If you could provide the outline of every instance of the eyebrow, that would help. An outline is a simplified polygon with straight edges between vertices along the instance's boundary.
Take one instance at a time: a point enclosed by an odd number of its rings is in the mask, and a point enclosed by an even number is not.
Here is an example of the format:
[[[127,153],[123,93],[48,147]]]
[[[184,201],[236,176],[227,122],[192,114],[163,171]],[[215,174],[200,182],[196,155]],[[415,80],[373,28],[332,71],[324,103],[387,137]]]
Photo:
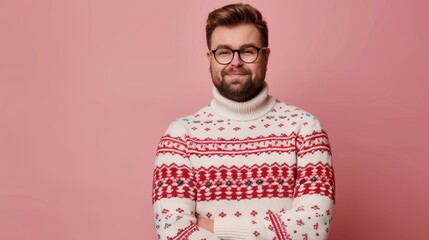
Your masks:
[[[214,49],[227,48],[228,48],[232,50],[232,47],[230,45],[224,44],[220,44]],[[242,45],[239,49],[245,48],[248,47],[256,47],[255,44],[251,43],[246,44]]]

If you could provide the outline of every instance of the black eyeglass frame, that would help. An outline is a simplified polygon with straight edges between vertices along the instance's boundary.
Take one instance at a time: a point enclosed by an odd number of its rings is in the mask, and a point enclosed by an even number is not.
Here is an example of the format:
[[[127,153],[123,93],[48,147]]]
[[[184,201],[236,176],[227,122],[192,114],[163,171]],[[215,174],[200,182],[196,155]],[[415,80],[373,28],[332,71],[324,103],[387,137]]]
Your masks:
[[[268,47],[263,47],[259,48],[254,46],[249,46],[239,49],[233,50],[229,48],[221,48],[223,49],[227,49],[231,50],[233,54],[231,55],[233,56],[229,62],[227,63],[220,63],[216,57],[216,51],[221,50],[221,49],[210,50],[210,51],[217,62],[222,65],[226,65],[230,64],[233,60],[235,55],[235,52],[237,52],[239,58],[242,62],[247,63],[252,63],[256,61],[259,57],[259,53],[261,49],[262,50],[264,51],[268,49]],[[256,59],[250,62],[245,61],[241,58],[240,51],[246,48],[250,48],[248,47],[252,47],[256,49],[257,50],[257,54]]]

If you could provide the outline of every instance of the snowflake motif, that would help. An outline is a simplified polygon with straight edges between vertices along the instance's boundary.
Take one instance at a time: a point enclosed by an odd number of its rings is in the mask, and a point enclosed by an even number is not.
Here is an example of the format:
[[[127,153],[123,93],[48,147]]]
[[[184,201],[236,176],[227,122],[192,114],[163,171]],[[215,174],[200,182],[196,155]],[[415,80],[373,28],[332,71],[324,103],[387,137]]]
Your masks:
[[[242,214],[238,211],[234,214],[236,217],[240,217]]]
[[[330,214],[330,210],[326,210],[326,215],[329,216]]]
[[[305,211],[304,207],[302,206],[301,206],[297,208],[296,212]]]
[[[282,124],[278,124],[279,127],[283,127],[285,125],[281,123]]]
[[[219,127],[218,130],[221,131],[225,130],[225,128],[221,127]]]
[[[183,213],[185,211],[183,209],[179,208],[177,208],[176,211],[180,213]]]
[[[265,128],[267,128],[271,125],[267,123],[267,124],[264,125]]]
[[[210,131],[212,129],[208,128],[203,129],[206,131]]]
[[[317,222],[316,224],[314,224],[313,228],[314,230],[318,230],[318,226],[319,226]]]
[[[304,127],[305,126],[309,124],[306,122],[303,123]]]
[[[317,206],[319,205],[315,205],[311,207],[313,210],[319,210],[321,209]]]
[[[261,234],[259,232],[255,231],[253,233],[255,237],[257,237]]]
[[[297,123],[296,122],[292,122],[291,125],[296,125]]]
[[[207,218],[211,218],[212,214],[209,212],[206,214]]]
[[[195,131],[196,130],[199,128],[194,127],[190,128]]]
[[[256,128],[257,127],[253,125],[248,128],[252,130]]]
[[[256,224],[258,223],[254,220],[252,220],[251,222],[252,224]]]
[[[223,218],[227,215],[223,212],[222,212],[218,215],[222,218]]]
[[[254,217],[255,216],[258,214],[254,209],[250,214]]]
[[[233,130],[236,131],[240,130],[242,129],[238,127],[234,127]]]
[[[308,234],[306,233],[301,235],[303,236],[303,240],[308,240]]]
[[[297,225],[300,226],[304,225],[304,221],[303,223],[302,219],[298,220],[297,221]]]
[[[167,209],[163,209],[162,212],[164,214],[168,213],[170,211]]]

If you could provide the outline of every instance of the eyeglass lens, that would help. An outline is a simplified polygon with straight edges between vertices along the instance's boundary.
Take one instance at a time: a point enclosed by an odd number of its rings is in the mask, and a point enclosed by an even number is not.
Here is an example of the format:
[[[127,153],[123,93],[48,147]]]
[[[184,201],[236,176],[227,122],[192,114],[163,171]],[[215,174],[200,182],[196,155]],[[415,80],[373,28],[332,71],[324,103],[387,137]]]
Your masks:
[[[246,47],[237,51],[241,60],[246,63],[251,63],[255,61],[257,59],[258,55],[258,49],[255,47]],[[217,61],[221,64],[229,64],[233,59],[235,50],[234,52],[233,50],[226,48],[220,48],[222,49],[217,49],[215,52],[215,57]]]

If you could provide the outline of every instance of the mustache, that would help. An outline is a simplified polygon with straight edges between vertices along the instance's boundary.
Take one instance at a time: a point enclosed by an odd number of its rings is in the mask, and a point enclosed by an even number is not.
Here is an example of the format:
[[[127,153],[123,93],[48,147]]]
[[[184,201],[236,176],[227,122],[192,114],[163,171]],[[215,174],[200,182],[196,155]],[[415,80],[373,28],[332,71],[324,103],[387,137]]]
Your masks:
[[[241,67],[240,68],[230,67],[232,68],[227,68],[222,70],[222,75],[225,75],[233,73],[236,74],[249,74],[249,70],[246,69]]]

